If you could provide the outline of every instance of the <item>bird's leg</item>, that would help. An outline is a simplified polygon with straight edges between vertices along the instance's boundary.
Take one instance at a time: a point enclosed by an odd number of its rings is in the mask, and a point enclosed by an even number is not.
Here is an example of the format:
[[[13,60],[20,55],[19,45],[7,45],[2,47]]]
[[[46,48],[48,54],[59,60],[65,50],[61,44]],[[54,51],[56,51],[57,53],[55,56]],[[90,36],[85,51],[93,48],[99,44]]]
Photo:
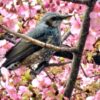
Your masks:
[[[50,79],[50,80],[54,81],[54,80],[45,69],[45,67],[47,67],[49,65],[48,62],[44,61],[45,62],[40,63],[36,69],[35,72],[37,76],[43,69],[47,75]]]
[[[29,67],[30,71],[31,69],[30,74],[35,76],[36,78],[37,73],[35,71],[31,66],[26,66]]]
[[[45,62],[40,63],[36,69],[35,70],[36,74],[39,74],[44,68],[48,66],[48,62],[44,61]]]

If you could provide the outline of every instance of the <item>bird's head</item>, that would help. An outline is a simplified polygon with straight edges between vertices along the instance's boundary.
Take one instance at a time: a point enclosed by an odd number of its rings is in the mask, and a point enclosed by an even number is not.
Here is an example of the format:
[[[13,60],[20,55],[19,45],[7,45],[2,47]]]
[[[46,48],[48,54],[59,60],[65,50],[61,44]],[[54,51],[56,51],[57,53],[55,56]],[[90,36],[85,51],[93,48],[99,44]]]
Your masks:
[[[46,13],[43,17],[40,22],[45,22],[48,26],[55,27],[59,27],[63,19],[65,19],[72,16],[73,15],[61,15],[57,13],[51,12],[47,12],[49,13]]]

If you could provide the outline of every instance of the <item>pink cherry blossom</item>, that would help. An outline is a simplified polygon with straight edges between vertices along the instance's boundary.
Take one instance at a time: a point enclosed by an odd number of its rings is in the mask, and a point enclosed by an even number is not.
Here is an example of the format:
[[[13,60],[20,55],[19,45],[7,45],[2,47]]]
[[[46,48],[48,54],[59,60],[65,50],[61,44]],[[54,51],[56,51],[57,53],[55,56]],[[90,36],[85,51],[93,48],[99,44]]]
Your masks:
[[[100,98],[100,90],[98,92],[97,90],[96,96],[95,94],[94,100],[99,100]]]
[[[21,98],[17,93],[17,91],[15,87],[8,85],[6,85],[6,90],[11,99],[16,100],[21,100]]]
[[[91,20],[90,23],[92,29],[97,32],[99,31],[100,33],[100,13],[94,12],[93,11],[90,15]]]
[[[2,47],[1,49],[0,47],[0,58],[3,58],[7,51],[8,50]]]
[[[26,5],[20,5],[15,7],[17,8],[16,9],[19,16],[26,19],[29,17],[29,7]]]
[[[39,80],[38,79],[34,79],[32,82],[32,86],[35,87],[39,87],[40,85]]]
[[[8,81],[9,79],[10,74],[8,70],[4,67],[2,67],[1,70],[1,72],[4,78]]]
[[[85,99],[87,100],[94,100],[94,96],[90,96]]]
[[[79,16],[77,16],[75,17],[77,18],[73,17],[70,19],[71,27],[71,33],[74,34],[79,34],[81,25],[81,22]]]
[[[99,1],[95,4],[94,11],[95,12],[100,12],[100,2]]]
[[[28,87],[24,86],[20,86],[19,89],[18,94],[22,95],[23,94],[25,93],[27,95],[31,95],[31,93],[28,89]]]
[[[0,47],[1,47],[6,44],[6,40],[0,40]]]
[[[85,48],[85,49],[92,50],[93,48],[93,44],[95,43],[96,39],[96,37],[90,34],[89,34],[86,41]]]
[[[2,0],[4,1],[0,1],[0,3],[3,3],[3,7],[4,6],[10,3],[11,2],[13,1],[11,0]]]

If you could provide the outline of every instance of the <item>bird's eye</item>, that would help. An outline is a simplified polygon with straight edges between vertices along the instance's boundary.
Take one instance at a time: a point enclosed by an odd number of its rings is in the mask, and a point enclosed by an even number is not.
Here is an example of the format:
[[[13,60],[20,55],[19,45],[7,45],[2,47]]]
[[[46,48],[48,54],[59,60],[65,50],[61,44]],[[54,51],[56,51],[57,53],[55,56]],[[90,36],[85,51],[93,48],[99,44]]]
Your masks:
[[[57,18],[56,17],[52,17],[51,20],[56,20]]]

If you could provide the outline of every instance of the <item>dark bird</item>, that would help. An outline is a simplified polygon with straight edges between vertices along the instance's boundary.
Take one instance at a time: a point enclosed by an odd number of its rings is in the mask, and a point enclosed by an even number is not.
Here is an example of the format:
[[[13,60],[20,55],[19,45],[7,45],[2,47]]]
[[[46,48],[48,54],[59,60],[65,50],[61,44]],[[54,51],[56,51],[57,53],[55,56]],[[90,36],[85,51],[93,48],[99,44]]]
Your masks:
[[[45,48],[40,47],[36,45],[34,45],[30,42],[26,41],[22,39],[8,52],[7,53],[5,56],[7,60],[6,60],[2,66],[3,66],[11,70],[14,68],[10,65],[13,65],[13,67],[15,63],[17,63],[28,66],[32,66],[37,63],[38,63],[38,67],[35,70],[36,73],[40,73],[44,68],[45,67],[47,66],[49,61],[51,57],[55,52],[55,51]],[[63,19],[65,19],[69,17],[71,17],[71,15],[61,15],[57,13],[49,12],[50,13],[46,13],[44,16],[36,26],[36,28],[29,31],[27,35],[35,39],[42,41],[46,43],[48,43],[58,46],[62,45],[61,44],[61,39],[60,28],[59,28],[61,23]]]
[[[98,65],[100,65],[100,52],[99,51],[95,51],[95,53],[93,53],[93,58],[94,62]]]

